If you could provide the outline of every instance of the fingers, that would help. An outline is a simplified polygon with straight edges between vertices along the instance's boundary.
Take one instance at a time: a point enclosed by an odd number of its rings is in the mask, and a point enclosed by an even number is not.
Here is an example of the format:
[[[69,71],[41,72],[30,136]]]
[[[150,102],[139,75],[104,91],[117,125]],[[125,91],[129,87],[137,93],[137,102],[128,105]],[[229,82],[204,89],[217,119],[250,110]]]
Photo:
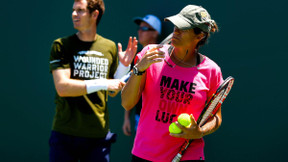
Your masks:
[[[174,134],[170,133],[171,136],[179,138],[192,139],[198,139],[203,137],[203,134],[199,126],[198,126],[196,121],[193,115],[192,114],[190,115],[191,121],[191,125],[188,127],[183,126],[179,123],[176,120],[175,124],[182,130],[182,132],[178,134]]]
[[[121,43],[118,43],[118,54],[120,62],[124,65],[127,66],[133,61],[133,59],[135,56],[136,55],[138,46],[137,47],[138,41],[135,36],[133,39],[130,35],[127,47],[125,51],[123,51]]]
[[[119,79],[109,79],[107,80],[108,86],[108,91],[112,91],[117,92],[121,90],[125,85],[126,83],[122,81]]]
[[[138,42],[137,38],[135,36],[133,39],[132,46],[137,46]]]
[[[164,46],[161,44],[158,45],[148,50],[148,52],[152,52],[156,50],[158,50]]]
[[[118,51],[119,53],[122,52],[122,44],[120,43],[118,43]]]
[[[133,39],[130,35],[128,42],[127,49],[125,50],[130,50],[135,48],[135,45],[137,47],[138,42],[136,37],[133,37]]]
[[[158,49],[162,46],[156,46],[152,48],[146,51],[146,52],[142,58],[137,64],[138,70],[141,71],[145,71],[151,64],[159,62],[162,62],[165,57],[165,52],[164,52]]]
[[[179,138],[183,138],[183,133],[176,134],[170,133],[170,137],[171,136]]]
[[[146,55],[148,58],[156,57],[163,58],[165,57],[165,53],[162,51],[154,51],[152,52],[147,52]]]
[[[130,136],[131,134],[131,130],[130,126],[128,127],[127,127],[126,131],[126,135]]]
[[[130,35],[128,42],[127,49],[126,50],[130,49],[132,45],[132,37]]]
[[[131,134],[131,130],[130,125],[126,124],[127,125],[123,125],[122,129],[124,134],[127,136],[130,136]]]
[[[118,81],[120,81],[121,89],[125,86],[126,83],[124,81],[120,80]]]
[[[133,55],[129,57],[135,58],[134,57],[137,52],[138,45],[138,41],[135,36],[133,39],[133,41],[130,47],[127,47],[127,49],[131,50],[130,55]]]
[[[155,55],[153,54],[163,55],[164,57],[165,52],[164,52],[159,49],[163,47],[163,45],[158,45],[154,47],[148,50],[147,49],[146,55]]]
[[[194,117],[193,114],[190,114],[191,121],[191,125],[197,125],[197,122],[196,122]]]
[[[137,41],[136,37],[134,37],[132,47],[132,51],[134,55],[136,54],[138,46],[138,39]]]
[[[186,127],[185,127],[179,123],[178,122],[177,120],[175,123],[177,126],[178,127],[182,130],[182,133],[185,128],[186,130]]]
[[[118,93],[120,91],[115,92],[117,91],[108,91],[108,95],[111,97],[115,97]]]
[[[165,53],[162,51],[158,50],[154,50],[151,52],[147,52],[146,55],[147,59],[157,62],[158,62],[162,61],[165,57]]]
[[[127,130],[123,131],[123,133],[127,136],[131,136],[131,132]]]
[[[176,121],[175,123],[177,126],[178,127],[182,130],[181,133],[173,134],[175,133],[170,133],[171,136],[179,138],[184,138],[185,136],[185,129],[184,131],[185,127],[180,124]]]

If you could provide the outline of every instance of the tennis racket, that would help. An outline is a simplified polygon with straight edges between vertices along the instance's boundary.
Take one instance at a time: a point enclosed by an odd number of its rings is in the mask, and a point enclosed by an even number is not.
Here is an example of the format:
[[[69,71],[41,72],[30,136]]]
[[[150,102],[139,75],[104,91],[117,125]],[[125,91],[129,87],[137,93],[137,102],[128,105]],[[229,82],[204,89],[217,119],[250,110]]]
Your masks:
[[[206,104],[199,117],[197,121],[197,124],[201,127],[211,118],[214,116],[223,103],[230,91],[234,83],[234,78],[231,76],[228,77],[228,78],[224,80],[224,81],[218,88],[211,98]],[[179,162],[181,159],[186,150],[193,141],[193,139],[187,139],[183,145],[182,144],[181,148],[177,154],[173,159],[172,162]]]
[[[127,74],[120,78],[121,81],[126,82],[127,82],[131,75],[132,74],[131,71],[127,73]]]
[[[166,44],[170,44],[172,39],[173,33],[173,32],[169,34],[165,39],[160,42],[160,44],[163,44],[161,45]]]

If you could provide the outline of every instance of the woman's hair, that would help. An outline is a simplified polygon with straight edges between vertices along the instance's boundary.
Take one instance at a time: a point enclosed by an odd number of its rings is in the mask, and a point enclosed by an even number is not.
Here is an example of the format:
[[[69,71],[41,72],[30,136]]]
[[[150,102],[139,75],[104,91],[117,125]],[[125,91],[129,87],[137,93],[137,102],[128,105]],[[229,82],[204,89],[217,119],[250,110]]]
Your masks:
[[[103,14],[104,14],[105,8],[104,1],[102,0],[86,0],[87,2],[87,9],[88,9],[90,14],[96,10],[100,11],[99,12],[99,14],[97,18],[96,25],[98,25],[100,21]],[[73,0],[76,2],[82,1],[80,0]]]
[[[197,47],[196,45],[196,49],[199,49],[199,47],[204,45],[207,41],[210,36],[210,33],[211,31],[213,33],[217,31],[218,31],[218,27],[216,23],[217,22],[213,22],[210,24],[208,25],[211,25],[211,28],[210,32],[207,32],[205,32],[199,28],[198,27],[194,28],[192,29],[194,29],[194,33],[197,35],[201,33],[204,33],[204,38],[198,42]]]

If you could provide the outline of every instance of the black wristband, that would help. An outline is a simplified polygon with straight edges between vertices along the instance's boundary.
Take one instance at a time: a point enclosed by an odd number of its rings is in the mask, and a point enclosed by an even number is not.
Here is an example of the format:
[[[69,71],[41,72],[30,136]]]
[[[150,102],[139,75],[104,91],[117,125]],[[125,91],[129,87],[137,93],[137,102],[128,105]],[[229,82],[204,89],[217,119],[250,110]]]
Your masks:
[[[133,73],[136,75],[141,75],[145,73],[145,69],[143,72],[140,72],[136,66],[133,66]]]

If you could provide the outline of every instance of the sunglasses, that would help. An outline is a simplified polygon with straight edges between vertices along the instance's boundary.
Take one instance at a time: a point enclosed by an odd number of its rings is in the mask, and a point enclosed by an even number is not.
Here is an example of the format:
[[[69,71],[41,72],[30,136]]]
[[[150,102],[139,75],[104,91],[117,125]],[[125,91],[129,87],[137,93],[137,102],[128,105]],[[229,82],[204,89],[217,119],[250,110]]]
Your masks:
[[[155,31],[155,29],[144,26],[140,27],[138,27],[138,30],[145,31]]]

